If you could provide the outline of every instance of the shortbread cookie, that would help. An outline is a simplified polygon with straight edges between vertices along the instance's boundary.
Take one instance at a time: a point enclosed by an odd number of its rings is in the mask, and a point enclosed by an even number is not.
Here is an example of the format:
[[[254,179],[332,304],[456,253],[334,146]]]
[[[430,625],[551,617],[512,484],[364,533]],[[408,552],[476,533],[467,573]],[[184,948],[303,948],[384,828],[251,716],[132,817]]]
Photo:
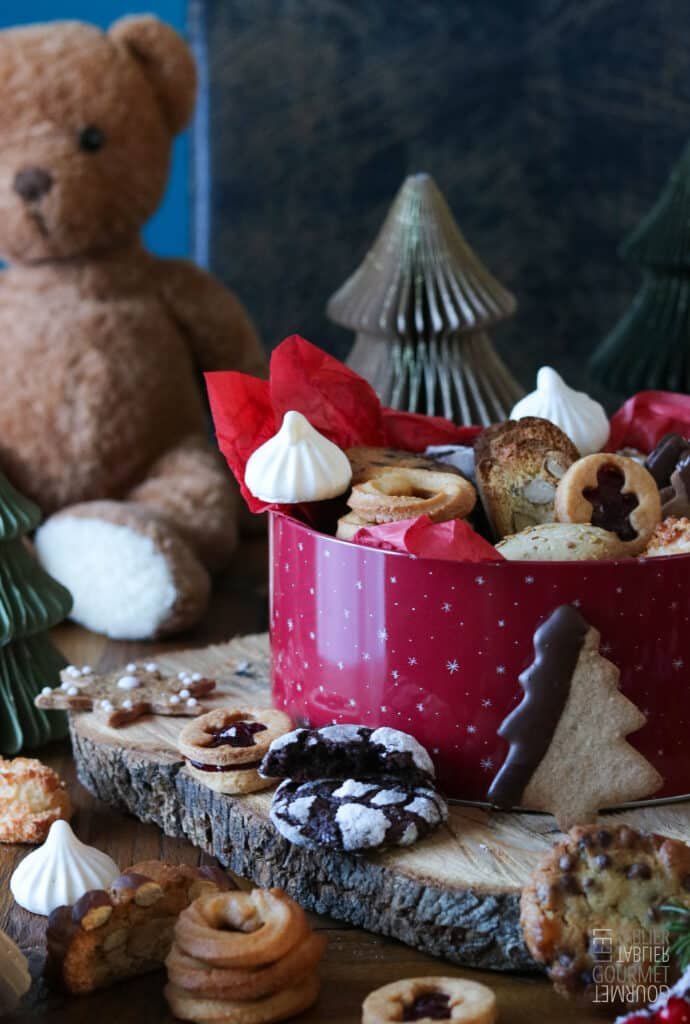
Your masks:
[[[670,485],[672,475],[681,461],[690,455],[690,440],[677,433],[672,433],[664,436],[648,456],[644,464],[647,469],[653,477],[660,490]]]
[[[492,990],[486,986],[475,981],[457,978],[431,977],[422,977],[393,982],[370,993],[364,1001],[362,1009],[362,1024],[394,1024],[401,1021],[437,1021],[455,1024],[494,1024],[497,1018],[496,998]]]
[[[526,417],[518,421],[510,421],[486,428],[475,441],[476,478],[480,496],[494,536],[499,539],[535,525],[553,521],[556,488],[569,467],[579,458],[579,452],[564,432],[548,421],[535,417]]]
[[[657,557],[681,554],[690,554],[690,519],[686,518],[669,517],[658,524],[647,546],[641,554],[641,557]]]
[[[68,820],[72,813],[72,804],[64,783],[54,770],[35,759],[19,757],[11,760],[0,759],[0,842],[37,844],[44,843],[51,825],[59,819]]]
[[[59,907],[50,915],[46,934],[48,953],[46,973],[51,981],[73,993],[86,993],[112,984],[124,978],[159,969],[170,951],[175,923],[181,911],[199,896],[230,888],[232,884],[225,872],[212,867],[173,866],[154,861],[135,864],[115,881],[109,890],[94,890],[87,893],[72,906]]]
[[[164,673],[154,661],[141,664],[130,663],[123,669],[104,674],[95,673],[88,665],[80,668],[70,665],[61,672],[61,687],[56,689],[45,688],[35,699],[36,707],[46,710],[94,711],[107,725],[115,728],[128,724],[145,715],[154,714],[191,717],[201,715],[207,710],[199,699],[215,689],[216,682],[197,672],[182,671],[174,675]]]
[[[609,941],[611,950],[636,949],[636,958],[616,957],[616,985],[634,991],[639,984],[645,992],[644,978],[654,951],[638,938],[647,934],[660,918],[659,907],[672,900],[690,909],[690,847],[679,841],[654,834],[639,834],[627,825],[576,827],[543,857],[521,896],[521,921],[524,938],[533,958],[545,966],[559,994],[594,999],[596,993],[593,972],[598,956],[596,943],[597,929]]]
[[[476,504],[476,491],[472,484],[459,474],[446,472],[440,465],[435,470],[400,468],[383,471],[371,480],[354,485],[347,501],[350,508],[363,520],[376,524],[400,521],[426,514],[435,523],[468,516]]]
[[[214,710],[190,722],[178,735],[178,749],[186,760],[189,772],[202,783],[218,792],[234,794],[251,792],[267,788],[273,784],[273,780],[259,775],[258,769],[272,742],[292,729],[293,723],[289,716],[272,708],[240,707],[228,707]]]
[[[382,473],[392,469],[405,468],[431,470],[435,471],[439,469],[439,463],[431,458],[405,451],[378,447],[356,447],[347,449],[346,453],[352,468],[352,484],[356,485],[373,479]],[[444,467],[448,472],[453,473],[458,472],[452,467]]]
[[[313,848],[322,847],[350,852],[393,846],[407,846],[422,838],[447,819],[447,804],[431,786],[416,786],[397,779],[370,781],[349,778],[343,781],[339,779],[319,779],[300,783],[289,779],[282,783],[274,795],[271,810],[271,820],[281,834],[293,844]]]
[[[298,781],[323,778],[361,778],[400,775],[407,781],[429,782],[435,775],[434,765],[427,751],[411,735],[386,726],[376,729],[358,725],[335,725],[316,729],[297,729],[279,738],[273,742],[260,767],[261,774],[271,778],[288,778]]]
[[[498,734],[510,743],[509,751],[487,794],[490,801],[505,809],[517,806],[553,813],[561,830],[595,820],[599,809],[648,796],[659,790],[663,780],[650,763],[626,741],[626,736],[646,724],[646,716],[619,691],[619,669],[599,652],[600,636],[575,607],[566,605],[557,608],[534,633],[534,662],[518,677],[525,694],[522,701],[501,724]]]
[[[626,546],[631,555],[637,554],[645,547],[661,517],[661,499],[655,480],[645,468],[633,460],[613,454],[599,453],[579,459],[566,473],[557,488],[555,504],[556,520],[565,523],[586,523],[614,533]]]
[[[320,986],[318,974],[312,973],[282,990],[270,995],[249,1001],[210,999],[191,994],[171,983],[165,987],[164,993],[171,1010],[176,1017],[199,1024],[270,1024],[299,1015],[315,1003],[318,997]]]
[[[616,534],[587,524],[563,523],[545,523],[540,525],[528,528],[519,533],[507,537],[497,543],[496,548],[505,559],[520,561],[566,561],[619,559],[631,557],[629,551]]]

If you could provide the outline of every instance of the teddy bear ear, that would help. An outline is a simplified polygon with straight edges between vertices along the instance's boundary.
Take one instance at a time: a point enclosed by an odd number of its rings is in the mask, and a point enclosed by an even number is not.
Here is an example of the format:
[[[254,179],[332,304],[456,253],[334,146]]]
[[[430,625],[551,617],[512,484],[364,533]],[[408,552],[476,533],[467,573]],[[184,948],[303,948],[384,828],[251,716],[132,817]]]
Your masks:
[[[190,49],[180,35],[167,24],[150,15],[124,17],[111,25],[107,33],[115,43],[124,46],[139,63],[150,83],[161,106],[170,129],[175,134],[183,128],[191,115],[194,106],[196,90],[196,69]]]

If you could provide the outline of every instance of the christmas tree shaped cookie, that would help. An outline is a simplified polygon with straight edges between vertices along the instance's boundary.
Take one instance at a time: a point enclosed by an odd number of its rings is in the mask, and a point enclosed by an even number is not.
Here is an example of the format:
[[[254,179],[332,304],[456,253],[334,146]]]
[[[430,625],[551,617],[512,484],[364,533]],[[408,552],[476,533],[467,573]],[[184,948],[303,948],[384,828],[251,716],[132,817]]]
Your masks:
[[[649,762],[628,743],[625,737],[641,728],[647,720],[640,710],[619,691],[619,670],[599,652],[600,634],[590,626],[575,607],[564,605],[558,608],[534,633],[535,660],[519,678],[525,693],[520,705],[502,722],[498,733],[510,743],[509,754],[489,789],[488,800],[502,808],[518,806],[554,814],[562,831],[595,820],[599,809],[652,795],[662,785],[662,778]]]
[[[65,660],[48,639],[46,632],[69,614],[72,602],[70,593],[45,572],[27,548],[23,538],[39,524],[41,516],[38,507],[14,490],[0,474],[0,755],[14,755],[23,747],[34,748],[67,734],[67,721],[65,715],[49,716],[34,706],[34,698],[44,687],[56,685]]]

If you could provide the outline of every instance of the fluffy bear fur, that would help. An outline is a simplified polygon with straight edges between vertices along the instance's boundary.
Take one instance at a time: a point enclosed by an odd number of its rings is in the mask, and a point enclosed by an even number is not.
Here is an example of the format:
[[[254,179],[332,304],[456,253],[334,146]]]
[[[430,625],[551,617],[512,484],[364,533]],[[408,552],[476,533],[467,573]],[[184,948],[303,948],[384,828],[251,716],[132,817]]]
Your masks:
[[[0,32],[0,254],[11,265],[0,276],[0,465],[15,485],[51,516],[37,534],[36,547],[46,567],[74,592],[76,620],[120,638],[159,635],[191,625],[203,611],[209,587],[208,571],[224,565],[236,544],[238,505],[230,474],[206,438],[206,413],[198,376],[201,370],[232,369],[264,375],[264,358],[254,328],[238,300],[209,275],[185,261],[153,258],[139,243],[140,228],[157,207],[166,185],[172,141],[193,110],[196,68],[186,44],[169,26],[147,16],[122,19],[106,33],[80,22],[51,23]]]

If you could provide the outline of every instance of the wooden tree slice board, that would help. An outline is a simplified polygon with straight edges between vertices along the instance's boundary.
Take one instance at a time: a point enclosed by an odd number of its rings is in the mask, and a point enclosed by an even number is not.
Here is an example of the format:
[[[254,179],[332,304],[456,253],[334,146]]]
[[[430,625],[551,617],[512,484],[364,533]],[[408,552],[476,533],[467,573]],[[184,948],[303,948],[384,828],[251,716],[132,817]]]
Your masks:
[[[127,809],[143,821],[156,823],[170,836],[185,837],[233,871],[258,885],[282,887],[306,908],[394,938],[421,950],[466,966],[504,970],[534,968],[519,926],[519,897],[537,859],[560,835],[553,819],[547,815],[494,813],[453,803],[447,825],[409,849],[360,856],[302,849],[285,842],[269,821],[270,792],[238,797],[217,794],[190,777],[176,752],[176,736],[188,719],[152,715],[121,729],[108,728],[91,712],[70,715],[72,741],[80,782],[98,798]],[[204,702],[214,706],[234,700],[257,705],[270,704],[268,639],[265,634],[236,639],[224,645],[160,656],[156,659],[164,669],[201,671],[219,680],[218,696]],[[690,841],[690,802],[633,809],[603,817]]]

